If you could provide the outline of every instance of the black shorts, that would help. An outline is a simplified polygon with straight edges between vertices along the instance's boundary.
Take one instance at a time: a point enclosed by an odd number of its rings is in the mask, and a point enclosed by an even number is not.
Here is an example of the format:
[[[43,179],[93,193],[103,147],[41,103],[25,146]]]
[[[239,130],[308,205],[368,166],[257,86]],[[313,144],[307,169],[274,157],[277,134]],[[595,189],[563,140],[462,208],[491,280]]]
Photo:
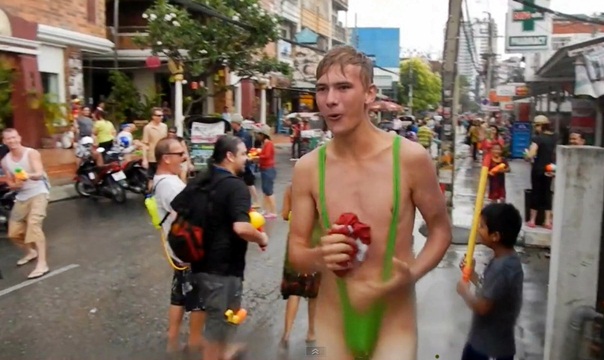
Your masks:
[[[174,273],[172,283],[170,300],[170,304],[176,306],[183,306],[187,312],[196,311],[205,311],[205,307],[204,302],[200,295],[199,288],[192,280],[192,274],[189,268],[185,270],[175,270]]]
[[[497,357],[493,357],[482,354],[477,351],[468,343],[465,346],[463,351],[461,360],[513,360],[515,356]]]
[[[152,180],[156,173],[157,169],[157,162],[149,162],[148,165],[147,173],[148,179]]]

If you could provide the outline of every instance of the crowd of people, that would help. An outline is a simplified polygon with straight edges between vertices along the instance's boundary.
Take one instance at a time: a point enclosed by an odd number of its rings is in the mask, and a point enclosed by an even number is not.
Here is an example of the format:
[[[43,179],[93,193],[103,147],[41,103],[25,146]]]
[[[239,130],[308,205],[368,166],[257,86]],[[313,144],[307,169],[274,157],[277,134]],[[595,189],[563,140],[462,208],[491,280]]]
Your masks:
[[[368,107],[376,97],[372,60],[352,47],[342,46],[330,50],[317,67],[316,103],[334,138],[328,143],[298,160],[284,199],[281,217],[289,222],[285,259],[282,270],[281,295],[287,302],[282,347],[287,348],[300,298],[308,298],[309,322],[306,340],[317,347],[328,347],[330,359],[412,360],[417,358],[417,307],[414,286],[441,262],[451,242],[451,223],[439,185],[433,161],[426,149],[432,136],[418,123],[418,143],[378,129],[369,120]],[[153,110],[153,119],[142,132],[143,165],[149,170],[149,188],[158,205],[164,239],[172,233],[174,222],[183,215],[182,204],[188,205],[186,215],[203,229],[203,256],[193,261],[184,261],[165,243],[174,271],[170,288],[168,351],[181,351],[179,336],[184,312],[190,312],[187,350],[201,352],[205,360],[230,359],[242,351],[242,345],[231,342],[238,325],[224,314],[241,311],[247,249],[250,243],[264,250],[269,244],[269,235],[251,224],[250,209],[254,208],[254,172],[249,169],[258,164],[264,197],[264,216],[268,219],[277,217],[274,184],[276,178],[275,151],[270,129],[262,126],[256,133],[256,141],[240,126],[242,119],[236,114],[229,116],[234,133],[218,137],[206,170],[185,184],[180,174],[189,166],[186,145],[162,120],[164,114],[161,107]],[[522,222],[519,212],[511,204],[497,203],[483,208],[478,233],[481,242],[493,250],[494,256],[481,277],[475,273],[470,282],[460,279],[456,290],[473,313],[472,325],[461,360],[512,360],[515,354],[514,328],[522,302],[523,271],[514,247]],[[42,276],[49,271],[45,256],[45,240],[40,226],[46,212],[48,186],[39,155],[35,150],[23,147],[15,129],[5,129],[2,138],[10,150],[2,164],[11,187],[19,191],[8,235],[25,250],[25,257],[19,260],[19,266],[38,259],[30,278]],[[413,234],[417,209],[426,223],[429,235],[422,250],[416,255],[413,249]],[[115,129],[101,123],[90,128],[79,125],[79,133],[90,131],[100,146],[116,136]],[[491,162],[504,162],[498,135],[496,131],[483,149]],[[538,154],[546,148],[546,139],[535,141],[530,150]],[[247,154],[252,146],[261,149],[260,155],[252,160]],[[15,175],[18,166],[30,176],[22,180]],[[202,192],[207,195],[200,201],[191,201]]]

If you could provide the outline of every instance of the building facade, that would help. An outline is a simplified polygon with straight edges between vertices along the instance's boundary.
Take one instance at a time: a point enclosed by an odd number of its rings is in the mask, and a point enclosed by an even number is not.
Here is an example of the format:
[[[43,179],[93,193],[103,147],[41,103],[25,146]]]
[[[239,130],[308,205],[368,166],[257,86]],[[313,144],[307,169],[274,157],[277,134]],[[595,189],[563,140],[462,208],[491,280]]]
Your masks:
[[[374,60],[374,82],[378,88],[379,94],[395,99],[397,85],[400,79],[400,28],[365,28],[357,27],[350,29],[352,45]]]
[[[68,103],[71,98],[84,98],[84,66],[86,57],[90,55],[111,52],[114,44],[106,38],[105,25],[105,0],[84,0],[76,2],[68,0],[26,0],[22,1],[0,0],[0,45],[0,56],[15,70],[17,75],[13,85],[12,100],[13,113],[11,119],[4,119],[5,125],[15,127],[22,135],[24,143],[29,146],[40,147],[44,137],[48,135],[45,129],[42,114],[29,105],[32,94],[45,95],[54,102]]]

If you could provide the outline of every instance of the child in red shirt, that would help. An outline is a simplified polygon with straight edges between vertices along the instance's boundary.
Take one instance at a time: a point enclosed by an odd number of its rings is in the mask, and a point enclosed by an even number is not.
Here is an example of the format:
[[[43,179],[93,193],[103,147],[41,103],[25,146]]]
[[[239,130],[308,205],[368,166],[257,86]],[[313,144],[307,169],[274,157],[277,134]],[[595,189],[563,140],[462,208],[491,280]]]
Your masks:
[[[505,180],[505,173],[509,171],[509,165],[506,159],[502,158],[502,146],[498,143],[493,143],[491,149],[488,166],[489,170],[489,187],[488,198],[493,202],[505,202],[506,197]],[[505,164],[505,169],[493,173],[494,168],[501,164]]]

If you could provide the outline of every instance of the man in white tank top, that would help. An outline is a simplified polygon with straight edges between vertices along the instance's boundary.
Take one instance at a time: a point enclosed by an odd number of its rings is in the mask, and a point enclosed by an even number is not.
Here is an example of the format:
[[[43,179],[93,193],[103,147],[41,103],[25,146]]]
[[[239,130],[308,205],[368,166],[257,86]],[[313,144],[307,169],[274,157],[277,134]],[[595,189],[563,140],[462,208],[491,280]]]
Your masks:
[[[15,244],[25,250],[25,256],[18,261],[16,265],[21,266],[37,259],[37,264],[33,271],[29,274],[28,279],[34,279],[43,276],[49,272],[46,256],[46,242],[42,227],[46,214],[50,187],[43,166],[40,153],[36,150],[22,145],[20,136],[16,130],[9,128],[2,132],[4,143],[9,147],[10,151],[2,161],[2,168],[7,177],[9,187],[17,192],[15,204],[10,214],[8,236]]]

